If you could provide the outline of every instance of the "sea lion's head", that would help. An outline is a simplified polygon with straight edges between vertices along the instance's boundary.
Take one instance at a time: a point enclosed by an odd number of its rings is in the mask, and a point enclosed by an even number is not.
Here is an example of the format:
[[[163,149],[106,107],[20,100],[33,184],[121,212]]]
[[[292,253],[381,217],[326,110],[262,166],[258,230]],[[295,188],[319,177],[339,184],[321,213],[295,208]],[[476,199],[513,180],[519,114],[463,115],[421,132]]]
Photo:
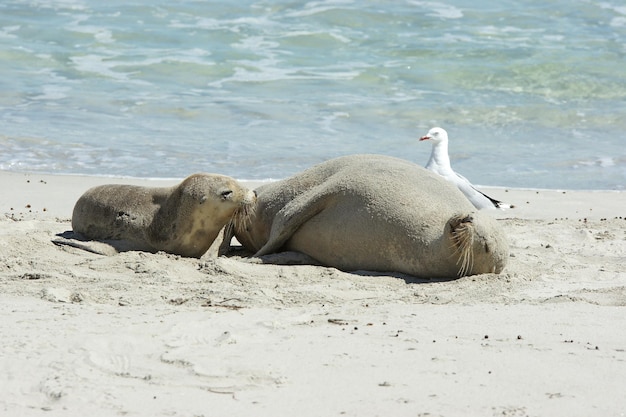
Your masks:
[[[211,245],[218,235],[221,229],[234,219],[240,222],[247,221],[256,201],[256,196],[255,192],[244,187],[231,177],[215,174],[197,173],[186,178],[175,189],[168,205],[170,210],[175,210],[177,214],[170,214],[170,218],[176,218],[174,223],[164,227],[171,227],[172,232],[168,236],[176,247],[186,248],[177,252],[186,256],[200,257]]]
[[[212,218],[231,218],[235,212],[241,211],[247,212],[253,207],[256,200],[256,195],[253,190],[250,190],[240,184],[234,179],[227,176],[215,174],[197,173],[188,177],[178,186],[181,199],[193,205],[195,209]]]
[[[450,230],[450,238],[453,250],[453,256],[457,257],[458,277],[486,273],[500,273],[506,265],[509,255],[509,249],[507,240],[501,229],[493,218],[481,212],[476,212],[466,215],[458,215],[451,218],[448,223]]]

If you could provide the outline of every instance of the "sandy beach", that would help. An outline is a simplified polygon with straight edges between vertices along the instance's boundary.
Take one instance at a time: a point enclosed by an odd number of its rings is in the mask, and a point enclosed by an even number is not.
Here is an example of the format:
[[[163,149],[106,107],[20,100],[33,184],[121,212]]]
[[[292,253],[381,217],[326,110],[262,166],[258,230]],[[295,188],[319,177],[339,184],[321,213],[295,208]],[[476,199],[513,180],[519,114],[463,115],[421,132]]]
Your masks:
[[[90,186],[109,183],[168,186],[177,182],[0,172],[0,308],[3,319],[0,323],[0,414],[4,416],[542,416],[626,416],[626,192],[484,188],[492,196],[516,205],[515,209],[493,212],[508,234],[512,254],[505,272],[444,281],[359,271],[351,273],[321,266],[256,264],[237,257],[191,259],[162,253],[125,252],[109,257],[53,243],[55,236],[71,229],[70,219],[74,203]]]

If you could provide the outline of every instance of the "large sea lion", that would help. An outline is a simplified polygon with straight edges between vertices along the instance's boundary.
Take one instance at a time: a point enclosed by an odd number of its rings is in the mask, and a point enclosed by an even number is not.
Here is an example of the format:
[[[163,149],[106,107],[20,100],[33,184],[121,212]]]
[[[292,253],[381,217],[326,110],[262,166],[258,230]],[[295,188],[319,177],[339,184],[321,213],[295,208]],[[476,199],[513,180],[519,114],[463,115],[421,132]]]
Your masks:
[[[246,224],[239,222],[234,228],[235,237],[247,249],[259,256],[286,250],[302,252],[325,265],[345,270],[365,270],[403,273],[420,277],[440,277],[449,278],[482,273],[501,273],[508,259],[508,244],[500,225],[487,214],[478,212],[455,186],[439,176],[405,160],[380,155],[352,155],[338,158],[322,163],[284,180],[264,185],[256,190],[257,200],[253,213]]]
[[[88,239],[129,241],[137,249],[152,251],[163,251],[188,257],[201,257],[213,243],[220,231],[232,218],[235,213],[239,213],[238,218],[245,218],[255,199],[254,192],[246,189],[233,179],[222,175],[198,173],[185,178],[179,185],[171,187],[146,187],[130,185],[104,185],[91,188],[82,195],[75,205],[72,217],[72,230]]]

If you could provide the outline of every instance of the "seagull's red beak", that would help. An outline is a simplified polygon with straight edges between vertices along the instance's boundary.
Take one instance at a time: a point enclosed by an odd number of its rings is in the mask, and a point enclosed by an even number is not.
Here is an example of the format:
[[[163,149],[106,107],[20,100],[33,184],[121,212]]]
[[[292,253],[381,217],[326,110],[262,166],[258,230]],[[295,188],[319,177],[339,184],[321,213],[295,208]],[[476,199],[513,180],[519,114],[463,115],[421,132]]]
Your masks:
[[[422,141],[431,139],[430,136],[424,136],[420,138],[419,141]]]

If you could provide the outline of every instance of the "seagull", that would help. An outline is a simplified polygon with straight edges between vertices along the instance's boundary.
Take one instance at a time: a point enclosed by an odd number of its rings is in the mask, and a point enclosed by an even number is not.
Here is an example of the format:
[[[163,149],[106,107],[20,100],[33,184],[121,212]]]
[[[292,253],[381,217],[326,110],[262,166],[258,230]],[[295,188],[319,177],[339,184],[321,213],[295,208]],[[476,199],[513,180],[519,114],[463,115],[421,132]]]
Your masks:
[[[452,170],[448,153],[448,134],[443,128],[435,127],[429,130],[427,134],[419,139],[421,141],[428,140],[432,140],[432,152],[429,160],[426,166],[427,169],[441,176],[456,185],[460,190],[477,209],[498,209],[513,208],[514,206],[497,200],[486,195],[477,189],[464,177]]]

